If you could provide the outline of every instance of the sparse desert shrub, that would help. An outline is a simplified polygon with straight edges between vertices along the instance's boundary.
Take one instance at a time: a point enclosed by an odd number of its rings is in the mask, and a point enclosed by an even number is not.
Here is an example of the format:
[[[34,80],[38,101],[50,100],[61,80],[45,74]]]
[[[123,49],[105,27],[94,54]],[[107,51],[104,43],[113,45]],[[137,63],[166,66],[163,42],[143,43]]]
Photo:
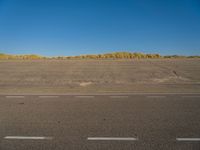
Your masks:
[[[172,55],[162,56],[159,54],[149,54],[139,53],[121,52],[114,52],[114,53],[96,54],[85,55],[73,56],[64,56],[50,57],[46,57],[33,54],[29,55],[12,55],[0,53],[0,59],[14,59],[31,60],[48,59],[63,59],[61,60],[70,59],[142,59],[140,58],[144,59],[149,58],[147,59],[164,58],[200,58],[200,56],[190,56]]]

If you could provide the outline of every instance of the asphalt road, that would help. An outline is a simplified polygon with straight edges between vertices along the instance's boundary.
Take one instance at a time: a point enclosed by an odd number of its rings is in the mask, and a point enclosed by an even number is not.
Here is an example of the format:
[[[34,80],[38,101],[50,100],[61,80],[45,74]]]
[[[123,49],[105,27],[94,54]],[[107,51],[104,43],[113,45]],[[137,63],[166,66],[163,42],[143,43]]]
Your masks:
[[[3,150],[105,150],[191,150],[200,150],[200,94],[158,94],[153,94],[112,95],[60,95],[48,96],[36,95],[16,96],[0,95],[0,149]]]

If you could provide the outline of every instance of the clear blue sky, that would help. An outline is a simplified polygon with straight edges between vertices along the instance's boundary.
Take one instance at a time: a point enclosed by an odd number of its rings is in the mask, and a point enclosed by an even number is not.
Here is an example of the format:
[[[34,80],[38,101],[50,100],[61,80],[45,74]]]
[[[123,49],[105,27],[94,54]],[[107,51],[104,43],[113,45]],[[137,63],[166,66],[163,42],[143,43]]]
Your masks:
[[[0,0],[0,53],[23,54],[28,54],[32,53],[50,56],[59,55],[73,55],[93,53],[101,53],[117,51],[126,51],[152,53],[171,54],[194,55],[200,55],[200,0]]]

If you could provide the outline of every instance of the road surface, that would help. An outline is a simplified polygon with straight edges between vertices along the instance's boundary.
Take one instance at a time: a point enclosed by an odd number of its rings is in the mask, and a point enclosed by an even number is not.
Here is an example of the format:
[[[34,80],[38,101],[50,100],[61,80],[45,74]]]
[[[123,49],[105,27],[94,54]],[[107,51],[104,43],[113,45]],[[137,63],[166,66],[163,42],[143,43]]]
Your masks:
[[[180,150],[200,150],[200,94],[155,94],[144,94],[101,95],[13,95],[0,95],[0,150],[105,150]]]

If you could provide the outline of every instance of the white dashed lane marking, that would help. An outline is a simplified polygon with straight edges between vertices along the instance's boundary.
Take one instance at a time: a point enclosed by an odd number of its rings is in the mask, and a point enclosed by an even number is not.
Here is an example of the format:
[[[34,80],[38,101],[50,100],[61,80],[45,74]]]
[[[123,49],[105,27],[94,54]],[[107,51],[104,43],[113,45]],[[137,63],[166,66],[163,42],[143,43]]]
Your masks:
[[[182,96],[182,98],[200,98],[200,96]]]
[[[166,96],[147,96],[147,98],[166,98]]]
[[[59,98],[59,96],[39,96],[39,98]]]
[[[75,96],[75,98],[94,98],[94,96]]]
[[[137,141],[138,139],[139,138],[127,137],[88,137],[87,140],[92,141]]]
[[[110,98],[128,98],[130,96],[110,96]]]
[[[200,142],[200,138],[176,138],[177,141],[182,141],[185,142],[183,141],[188,142]]]
[[[4,138],[4,139],[11,140],[51,140],[54,138],[52,137],[43,137],[29,136],[7,136],[5,137]]]
[[[6,96],[6,98],[25,98],[25,96]]]

